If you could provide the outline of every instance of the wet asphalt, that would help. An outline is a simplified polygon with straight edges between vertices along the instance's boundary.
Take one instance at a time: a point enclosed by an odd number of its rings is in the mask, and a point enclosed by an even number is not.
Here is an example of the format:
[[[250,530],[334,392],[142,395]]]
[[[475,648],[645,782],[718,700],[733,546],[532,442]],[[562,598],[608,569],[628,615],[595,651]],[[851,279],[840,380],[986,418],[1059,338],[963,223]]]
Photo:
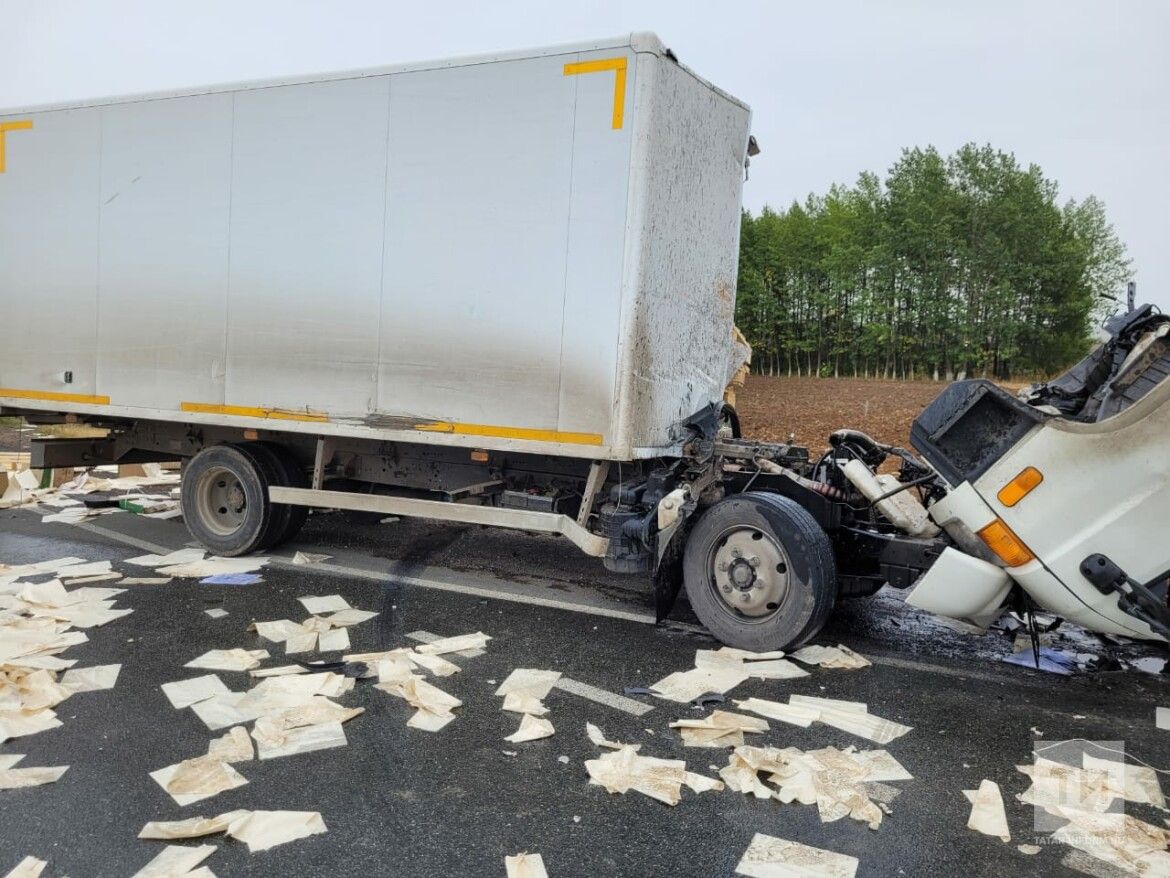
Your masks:
[[[504,875],[504,855],[539,851],[552,877],[614,875],[729,876],[754,833],[762,832],[859,857],[859,875],[1079,875],[1060,864],[1070,849],[1048,844],[1034,857],[1019,853],[1016,843],[1039,843],[1029,808],[1013,800],[1028,784],[1013,766],[1030,762],[1034,742],[1074,738],[1123,742],[1127,752],[1163,768],[1170,764],[1170,734],[1154,727],[1154,705],[1170,705],[1169,679],[1125,670],[1062,678],[1001,664],[1007,641],[961,635],[901,607],[895,596],[844,605],[821,642],[844,642],[876,661],[865,671],[814,670],[807,679],[743,683],[733,696],[778,699],[800,693],[867,702],[871,712],[915,727],[887,748],[912,773],[878,831],[848,819],[822,825],[815,807],[756,800],[731,791],[684,796],[674,809],[635,793],[614,796],[589,783],[582,761],[599,755],[584,733],[585,722],[595,722],[610,738],[641,744],[646,755],[686,759],[690,770],[713,775],[727,752],[683,747],[668,723],[699,710],[642,697],[654,710],[638,717],[554,688],[547,700],[554,737],[517,746],[502,740],[518,725],[518,715],[502,712],[493,689],[514,667],[549,668],[615,694],[693,665],[694,650],[715,645],[685,624],[665,627],[474,594],[445,592],[402,581],[438,572],[520,583],[554,597],[591,593],[605,606],[650,613],[642,582],[604,573],[597,563],[546,537],[410,522],[374,525],[324,515],[309,522],[299,545],[365,562],[377,578],[327,574],[314,568],[266,568],[262,585],[247,587],[207,586],[180,579],[165,587],[131,586],[117,601],[134,613],[90,632],[90,641],[66,653],[81,665],[122,663],[115,689],[77,695],[59,706],[63,727],[0,745],[0,753],[27,753],[23,766],[70,765],[59,783],[0,793],[0,875],[29,853],[50,861],[45,875],[130,876],[154,856],[162,843],[135,838],[144,822],[214,814],[237,808],[321,811],[329,832],[257,854],[220,835],[202,841],[218,847],[206,863],[218,876]],[[191,711],[172,709],[159,684],[203,673],[181,665],[211,648],[273,648],[245,630],[252,619],[305,618],[298,595],[333,593],[380,616],[350,630],[355,652],[411,645],[405,634],[421,629],[443,636],[482,630],[494,637],[483,656],[453,659],[463,671],[435,682],[464,701],[456,720],[437,735],[406,728],[410,707],[364,682],[340,701],[366,711],[345,725],[348,747],[237,766],[249,784],[182,809],[147,774],[205,751],[212,734]],[[142,551],[103,534],[41,521],[27,511],[0,512],[0,562],[23,563],[68,555],[111,561],[124,572],[144,573],[117,563]],[[969,808],[960,790],[976,788],[984,777],[1000,783],[1013,836],[1010,845],[965,829]],[[819,724],[805,729],[774,723],[772,731],[748,742],[802,748],[868,746],[868,742]],[[99,526],[174,549],[189,541],[180,523],[143,521],[121,513],[96,519]],[[220,672],[230,689],[247,688],[247,674]],[[229,616],[213,620],[203,612],[216,605]]]

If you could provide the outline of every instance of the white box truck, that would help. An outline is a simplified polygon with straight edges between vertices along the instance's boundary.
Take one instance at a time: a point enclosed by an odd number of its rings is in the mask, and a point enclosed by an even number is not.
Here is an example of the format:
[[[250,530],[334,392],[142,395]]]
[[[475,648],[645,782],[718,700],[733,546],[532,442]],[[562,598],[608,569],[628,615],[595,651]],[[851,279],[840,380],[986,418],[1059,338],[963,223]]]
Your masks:
[[[106,438],[37,440],[33,464],[46,467],[181,459],[182,512],[190,532],[212,552],[230,556],[268,549],[294,536],[312,507],[416,516],[561,534],[614,570],[653,574],[661,618],[684,582],[697,617],[727,643],[753,649],[781,648],[813,637],[840,596],[911,585],[954,541],[930,522],[915,492],[944,492],[939,475],[913,456],[848,430],[833,435],[831,451],[813,463],[805,448],[744,440],[721,394],[739,363],[732,356],[741,192],[751,141],[749,108],[688,70],[652,34],[446,61],[0,111],[0,302],[7,332],[0,353],[0,411],[37,423],[82,422],[108,429]],[[983,586],[998,593],[1000,568],[980,560]],[[900,478],[873,475],[889,454],[902,458]]]

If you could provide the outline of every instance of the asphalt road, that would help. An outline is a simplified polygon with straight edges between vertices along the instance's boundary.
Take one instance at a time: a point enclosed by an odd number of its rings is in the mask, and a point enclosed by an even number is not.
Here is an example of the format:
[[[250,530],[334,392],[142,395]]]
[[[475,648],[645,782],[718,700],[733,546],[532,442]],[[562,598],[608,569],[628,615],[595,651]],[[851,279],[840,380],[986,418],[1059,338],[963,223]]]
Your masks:
[[[493,689],[515,667],[548,668],[614,695],[693,665],[694,651],[714,643],[685,625],[654,627],[649,598],[638,581],[611,575],[550,538],[408,522],[375,526],[324,515],[310,522],[298,547],[331,554],[327,567],[268,567],[257,587],[214,587],[178,580],[166,587],[132,586],[117,601],[134,613],[90,632],[90,641],[67,652],[82,665],[122,663],[115,689],[77,695],[60,705],[63,727],[0,745],[0,753],[27,753],[26,765],[71,765],[57,784],[0,793],[0,874],[29,853],[50,861],[46,875],[129,876],[151,859],[162,843],[135,838],[144,822],[247,808],[321,811],[329,832],[253,855],[233,840],[212,836],[217,851],[206,863],[218,876],[504,875],[504,855],[539,851],[552,877],[615,875],[729,876],[754,833],[761,832],[856,856],[863,876],[1083,874],[1060,864],[1070,849],[1054,844],[1026,857],[1014,845],[1037,841],[1030,810],[1012,799],[1028,785],[1013,766],[1030,762],[1034,742],[1074,738],[1124,742],[1126,751],[1160,767],[1170,763],[1170,736],[1154,728],[1154,705],[1170,705],[1169,679],[1129,671],[1060,678],[1001,664],[1004,640],[962,636],[887,599],[846,605],[821,640],[845,643],[876,661],[865,671],[814,670],[807,679],[743,683],[733,694],[778,699],[795,692],[867,702],[871,712],[915,727],[887,748],[912,773],[878,831],[848,819],[822,825],[815,807],[757,800],[729,791],[684,796],[674,809],[635,793],[613,795],[589,783],[582,762],[599,754],[583,733],[586,721],[596,723],[613,739],[642,744],[645,755],[686,759],[692,772],[727,763],[725,751],[683,748],[668,722],[700,712],[671,702],[637,698],[652,709],[640,716],[558,688],[546,700],[557,734],[518,746],[504,741],[519,718],[503,711]],[[158,686],[191,675],[182,663],[215,647],[273,648],[245,630],[250,619],[305,618],[296,596],[333,593],[380,616],[349,630],[355,652],[409,645],[411,631],[450,635],[482,630],[493,637],[484,656],[452,659],[464,670],[437,683],[464,701],[456,720],[436,735],[407,728],[409,706],[363,682],[341,702],[367,709],[345,726],[346,748],[237,765],[248,784],[188,808],[179,808],[147,772],[205,752],[211,734],[190,710],[173,710]],[[181,525],[117,514],[100,517],[87,529],[41,522],[28,511],[0,512],[0,562],[23,563],[65,555],[116,562],[156,546],[179,548],[189,540]],[[995,779],[1004,791],[1012,834],[1010,845],[965,829],[969,806],[960,791]],[[869,743],[818,723],[806,730],[773,722],[773,730],[750,741],[806,749]],[[244,673],[219,673],[230,688],[241,690],[251,683]],[[213,605],[229,611],[221,620],[203,613]]]

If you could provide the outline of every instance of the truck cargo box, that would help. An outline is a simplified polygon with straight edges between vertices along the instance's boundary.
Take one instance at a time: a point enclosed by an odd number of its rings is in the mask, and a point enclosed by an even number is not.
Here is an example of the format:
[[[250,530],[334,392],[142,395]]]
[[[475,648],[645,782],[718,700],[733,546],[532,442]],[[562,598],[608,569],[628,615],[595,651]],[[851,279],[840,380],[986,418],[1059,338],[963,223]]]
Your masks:
[[[0,406],[159,420],[274,428],[307,433],[497,448],[616,460],[656,456],[679,446],[681,420],[720,398],[728,374],[749,109],[684,68],[651,34],[513,53],[0,112],[0,302],[6,337],[0,348]]]

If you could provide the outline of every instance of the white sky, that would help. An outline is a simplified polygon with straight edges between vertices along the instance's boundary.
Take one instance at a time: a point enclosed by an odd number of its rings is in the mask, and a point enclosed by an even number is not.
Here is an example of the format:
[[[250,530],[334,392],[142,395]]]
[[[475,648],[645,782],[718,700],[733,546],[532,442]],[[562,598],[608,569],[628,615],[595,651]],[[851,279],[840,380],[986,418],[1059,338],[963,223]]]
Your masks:
[[[604,37],[634,30],[654,30],[685,64],[754,107],[754,131],[765,151],[753,161],[745,206],[782,205],[835,182],[852,182],[863,168],[884,173],[904,146],[933,144],[945,153],[972,139],[1014,152],[1022,163],[1035,162],[1060,183],[1063,197],[1099,196],[1133,259],[1139,297],[1170,309],[1170,4],[1161,0],[1015,0],[811,3],[806,0],[762,2],[523,2],[519,0],[414,2],[272,0],[177,2],[0,0],[4,37],[0,53],[0,108],[290,74],[321,72]]]

